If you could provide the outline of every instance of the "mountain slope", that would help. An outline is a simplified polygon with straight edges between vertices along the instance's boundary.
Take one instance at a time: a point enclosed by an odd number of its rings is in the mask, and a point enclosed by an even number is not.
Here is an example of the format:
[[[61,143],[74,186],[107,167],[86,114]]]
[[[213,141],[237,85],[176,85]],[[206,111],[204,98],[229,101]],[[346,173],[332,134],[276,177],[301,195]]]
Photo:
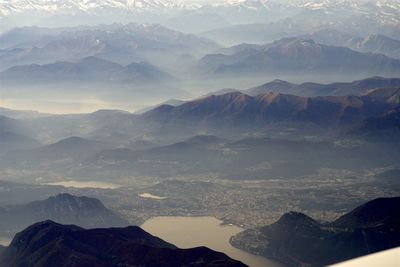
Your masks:
[[[98,199],[85,197],[79,197],[64,193],[43,200],[15,206],[10,206],[0,209],[2,220],[0,223],[2,232],[8,235],[13,234],[28,226],[33,223],[49,219],[60,223],[71,224],[75,224],[86,228],[124,226],[128,225],[127,221],[112,211],[106,208]]]
[[[83,58],[92,56],[118,63],[126,66],[132,62],[149,62],[157,66],[163,65],[164,62],[173,62],[177,56],[185,54],[199,56],[219,48],[217,44],[213,41],[190,34],[186,34],[169,29],[157,24],[138,24],[134,23],[124,24],[114,24],[107,25],[63,28],[43,28],[31,27],[17,28],[0,35],[0,43],[4,46],[0,53],[0,69],[5,69],[16,65],[39,64],[46,64],[57,61],[76,62]]]
[[[1,133],[0,131],[0,154],[11,151],[15,150],[26,149],[32,149],[37,147],[40,146],[40,143],[33,139],[23,135],[17,134],[10,132],[5,132]]]
[[[164,178],[180,176],[189,176],[193,175],[206,176],[211,173],[230,180],[255,179],[263,180],[273,177],[283,179],[297,178],[318,173],[322,168],[358,171],[362,171],[366,168],[395,164],[399,154],[396,150],[397,145],[392,145],[388,148],[384,148],[370,144],[349,146],[336,144],[332,142],[324,142],[301,140],[286,140],[277,138],[264,138],[260,137],[246,138],[236,141],[231,141],[211,136],[197,136],[197,137],[170,145],[143,150],[117,149],[102,151],[86,161],[83,168],[87,172],[109,172],[112,177],[122,176],[126,174]]]
[[[280,80],[275,80],[262,85],[245,90],[242,92],[254,96],[271,92],[287,94],[292,94],[300,96],[333,96],[356,95],[367,93],[371,90],[381,88],[400,88],[400,78],[395,78],[372,77],[347,83],[343,82],[339,83],[324,84],[312,83],[309,82],[300,84],[295,84]]]
[[[17,235],[9,246],[0,257],[0,266],[14,267],[23,265],[28,267],[35,266],[95,266],[153,266],[246,266],[239,262],[232,260],[224,254],[202,247],[190,249],[180,249],[160,239],[149,234],[140,228],[136,227],[101,229],[86,230],[72,225],[68,226],[55,223],[50,220],[32,225]]]
[[[304,35],[300,38],[312,39],[319,43],[322,43],[327,45],[340,46],[348,47],[356,51],[362,52],[383,54],[390,57],[395,58],[400,58],[400,41],[381,34],[375,34],[369,35],[365,37],[359,37],[344,33],[335,30],[329,29],[322,29],[309,34]]]
[[[68,168],[64,165],[70,162],[80,162],[90,155],[91,155],[109,147],[108,143],[103,143],[99,141],[94,141],[78,137],[70,137],[51,144],[30,149],[16,150],[12,152],[6,157],[3,160],[3,165],[14,165],[13,161],[17,159],[24,162],[24,165],[36,166],[39,164],[48,164],[61,167],[62,168]]]
[[[39,146],[41,144],[34,139],[35,135],[33,130],[20,120],[13,119],[5,116],[0,115],[0,154],[6,153],[13,150],[20,149],[31,149]]]
[[[236,236],[231,240],[233,245],[265,256],[272,257],[292,266],[323,266],[398,246],[400,245],[400,237],[399,216],[396,209],[399,204],[400,198],[388,198],[386,199],[376,199],[361,206],[332,223],[322,224],[301,213],[291,212],[284,215],[274,224],[257,229],[244,231]]]
[[[161,131],[166,138],[171,133],[181,135],[189,132],[191,137],[201,131],[206,129],[208,134],[225,136],[234,129],[236,134],[250,131],[259,131],[268,127],[289,124],[293,126],[300,123],[304,126],[317,127],[326,127],[339,130],[343,127],[350,126],[359,123],[368,118],[381,116],[397,105],[396,103],[390,103],[389,98],[373,97],[372,93],[360,96],[341,96],[305,97],[275,93],[268,93],[255,96],[251,96],[238,92],[219,95],[214,95],[187,102],[176,107],[166,105],[158,107],[139,116],[135,120],[136,124],[131,128],[133,132],[139,133],[156,134]],[[384,91],[395,91],[398,89],[380,89]]]
[[[6,84],[33,84],[64,83],[87,83],[89,82],[94,84],[109,83],[123,84],[126,83],[154,83],[164,81],[171,81],[172,77],[153,66],[145,63],[134,63],[124,66],[105,60],[94,57],[87,57],[75,63],[67,62],[58,62],[49,64],[41,65],[34,64],[30,65],[12,67],[0,73],[0,80]]]
[[[358,75],[377,75],[398,76],[400,72],[400,60],[393,59],[379,54],[360,53],[345,47],[337,47],[318,44],[311,40],[292,38],[285,38],[269,44],[246,50],[241,51],[230,55],[216,54],[207,55],[200,60],[196,69],[198,71],[204,75],[215,75],[219,76],[232,75],[254,75],[289,74],[296,75],[300,74],[339,75],[349,74]]]
[[[399,207],[400,203],[400,198],[380,198],[371,201],[365,204],[360,206],[348,213],[342,216],[330,224],[330,225],[334,227],[345,228],[363,228],[374,227],[378,226],[382,224],[387,225],[399,225],[400,221],[400,216],[397,212],[397,208]]]
[[[0,116],[0,133],[9,133],[22,134],[22,135],[27,133],[28,130],[26,126],[21,121],[4,116]]]

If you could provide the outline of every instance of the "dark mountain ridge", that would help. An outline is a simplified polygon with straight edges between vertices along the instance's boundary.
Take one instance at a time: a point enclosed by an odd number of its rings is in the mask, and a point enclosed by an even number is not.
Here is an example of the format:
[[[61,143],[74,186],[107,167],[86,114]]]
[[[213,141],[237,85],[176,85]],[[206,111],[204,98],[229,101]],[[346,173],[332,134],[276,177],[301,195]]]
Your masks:
[[[250,137],[236,141],[232,141],[219,138],[201,138],[197,137],[195,141],[191,139],[169,145],[143,150],[134,150],[123,148],[102,151],[85,161],[83,169],[87,172],[109,172],[111,176],[116,177],[122,174],[134,174],[140,176],[154,176],[162,178],[173,177],[181,175],[206,175],[212,173],[227,179],[266,179],[270,178],[293,179],[317,173],[322,168],[344,169],[348,170],[361,171],[372,166],[396,164],[396,159],[399,155],[396,149],[397,145],[392,145],[388,148],[383,149],[371,144],[366,145],[342,146],[330,141],[288,140],[274,138]]]
[[[180,249],[160,239],[149,234],[140,228],[135,226],[124,228],[115,228],[86,230],[73,225],[61,225],[48,220],[31,226],[16,235],[9,247],[4,250],[0,257],[0,266],[14,267],[21,266],[31,267],[50,266],[110,266],[175,266],[246,266],[241,263],[233,260],[221,253],[202,247],[187,249]]]
[[[322,224],[301,213],[291,212],[284,215],[275,223],[255,230],[247,230],[237,235],[231,239],[231,243],[236,246],[264,256],[275,258],[291,266],[323,266],[395,247],[400,245],[400,218],[397,210],[399,206],[400,197],[394,198],[382,198],[373,200],[360,206],[331,223]]]
[[[400,215],[397,211],[400,206],[400,197],[396,198],[379,198],[366,203],[356,208],[350,212],[342,216],[333,222],[329,224],[330,226],[344,228],[361,228],[376,227],[382,225],[400,225]]]
[[[94,198],[75,196],[65,193],[50,197],[44,200],[36,201],[25,204],[3,207],[0,211],[2,219],[0,223],[1,232],[11,235],[33,223],[49,219],[62,223],[69,224],[75,224],[87,228],[101,227],[122,226],[128,225],[128,221],[105,207],[99,200]]]

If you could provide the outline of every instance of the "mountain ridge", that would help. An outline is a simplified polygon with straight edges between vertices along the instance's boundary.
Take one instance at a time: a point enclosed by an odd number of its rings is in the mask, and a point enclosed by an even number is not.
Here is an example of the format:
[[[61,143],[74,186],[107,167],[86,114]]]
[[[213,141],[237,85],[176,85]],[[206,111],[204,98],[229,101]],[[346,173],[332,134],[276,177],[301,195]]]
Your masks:
[[[129,224],[127,220],[105,207],[101,201],[95,198],[91,198],[83,196],[78,197],[67,193],[62,193],[42,200],[34,201],[24,204],[12,206],[8,206],[0,210],[2,217],[1,227],[3,232],[8,235],[12,235],[31,224],[40,221],[48,219],[67,224],[76,224],[86,228],[120,226],[125,226]]]
[[[201,74],[207,76],[216,76],[243,75],[290,74],[294,75],[311,73],[323,75],[330,74],[336,74],[373,75],[384,75],[397,77],[400,72],[400,60],[390,58],[381,54],[365,53],[358,52],[346,47],[331,46],[317,43],[312,40],[287,37],[265,45],[255,46],[247,50],[242,50],[229,55],[219,54],[209,54],[200,59],[197,65],[194,69]]]
[[[188,249],[180,249],[148,233],[136,226],[132,226],[125,228],[96,229],[88,230],[72,225],[61,225],[48,220],[32,225],[16,235],[9,247],[4,250],[0,257],[0,266],[20,266],[28,261],[30,266],[50,266],[54,265],[93,266],[141,265],[146,266],[221,266],[247,266],[231,259],[222,253],[216,252],[204,247]]]
[[[327,96],[360,95],[368,93],[372,90],[383,88],[393,88],[400,87],[400,78],[387,78],[376,76],[360,80],[356,80],[348,83],[342,82],[326,84],[322,84],[306,82],[307,83],[296,84],[281,80],[274,80],[259,86],[241,91],[252,96],[269,92],[292,94],[300,96]]]
[[[132,63],[125,66],[106,60],[92,56],[88,56],[75,63],[73,62],[60,61],[53,63],[41,65],[37,64],[25,65],[12,67],[0,72],[0,78],[5,83],[36,83],[73,82],[77,82],[81,83],[88,82],[102,83],[106,82],[113,83],[129,83],[133,82],[140,83],[140,82],[149,83],[170,81],[173,79],[170,75],[147,63]]]
[[[375,199],[360,206],[331,223],[320,223],[304,214],[296,212],[285,213],[276,223],[253,230],[247,230],[233,237],[230,242],[235,246],[265,256],[272,257],[292,266],[323,266],[395,247],[400,245],[400,238],[399,217],[396,210],[400,201],[400,197]]]

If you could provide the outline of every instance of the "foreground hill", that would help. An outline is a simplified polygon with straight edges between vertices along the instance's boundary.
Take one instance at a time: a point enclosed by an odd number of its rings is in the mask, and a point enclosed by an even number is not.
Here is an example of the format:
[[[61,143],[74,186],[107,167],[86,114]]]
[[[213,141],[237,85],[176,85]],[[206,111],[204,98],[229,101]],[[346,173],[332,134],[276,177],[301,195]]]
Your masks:
[[[101,227],[122,226],[128,225],[128,222],[115,213],[104,206],[98,199],[86,197],[79,197],[68,194],[61,194],[42,200],[20,205],[0,207],[0,215],[2,219],[0,223],[1,232],[8,234],[14,234],[33,223],[49,219],[62,223],[69,224],[75,224],[87,228]]]
[[[100,267],[111,266],[169,266],[173,267],[180,266],[246,266],[241,263],[233,260],[221,253],[202,247],[187,249],[180,249],[160,239],[149,234],[140,228],[135,226],[124,228],[116,228],[87,230],[71,225],[61,225],[48,220],[33,225],[16,235],[9,247],[0,254],[0,266],[14,267],[21,266],[31,267],[52,266],[96,266]]]
[[[400,204],[400,197],[395,198],[384,198],[376,199],[356,208],[333,222],[322,224],[303,214],[295,212],[291,212],[284,215],[274,224],[257,229],[245,231],[232,238],[231,243],[236,246],[264,256],[275,258],[291,266],[323,266],[391,248],[400,246],[400,217],[398,211]]]

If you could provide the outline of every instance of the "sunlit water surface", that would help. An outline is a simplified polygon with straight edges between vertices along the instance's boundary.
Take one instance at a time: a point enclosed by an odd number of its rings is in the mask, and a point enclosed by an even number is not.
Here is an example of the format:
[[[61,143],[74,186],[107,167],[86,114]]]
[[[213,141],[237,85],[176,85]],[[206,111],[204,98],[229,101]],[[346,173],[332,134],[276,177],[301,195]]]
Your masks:
[[[116,189],[120,187],[120,185],[111,183],[95,181],[77,181],[72,180],[68,181],[64,181],[58,182],[46,183],[46,185],[52,185],[68,187],[79,188],[89,188],[108,189]]]
[[[282,267],[282,265],[271,260],[245,252],[230,245],[229,241],[230,237],[244,230],[239,227],[231,225],[225,225],[219,220],[213,217],[174,217],[155,217],[148,220],[141,226],[144,230],[181,248],[188,248],[200,246],[206,246],[214,250],[222,252],[235,259],[239,260],[252,267]]]
[[[0,245],[4,246],[8,246],[11,242],[11,239],[6,237],[0,237]]]

